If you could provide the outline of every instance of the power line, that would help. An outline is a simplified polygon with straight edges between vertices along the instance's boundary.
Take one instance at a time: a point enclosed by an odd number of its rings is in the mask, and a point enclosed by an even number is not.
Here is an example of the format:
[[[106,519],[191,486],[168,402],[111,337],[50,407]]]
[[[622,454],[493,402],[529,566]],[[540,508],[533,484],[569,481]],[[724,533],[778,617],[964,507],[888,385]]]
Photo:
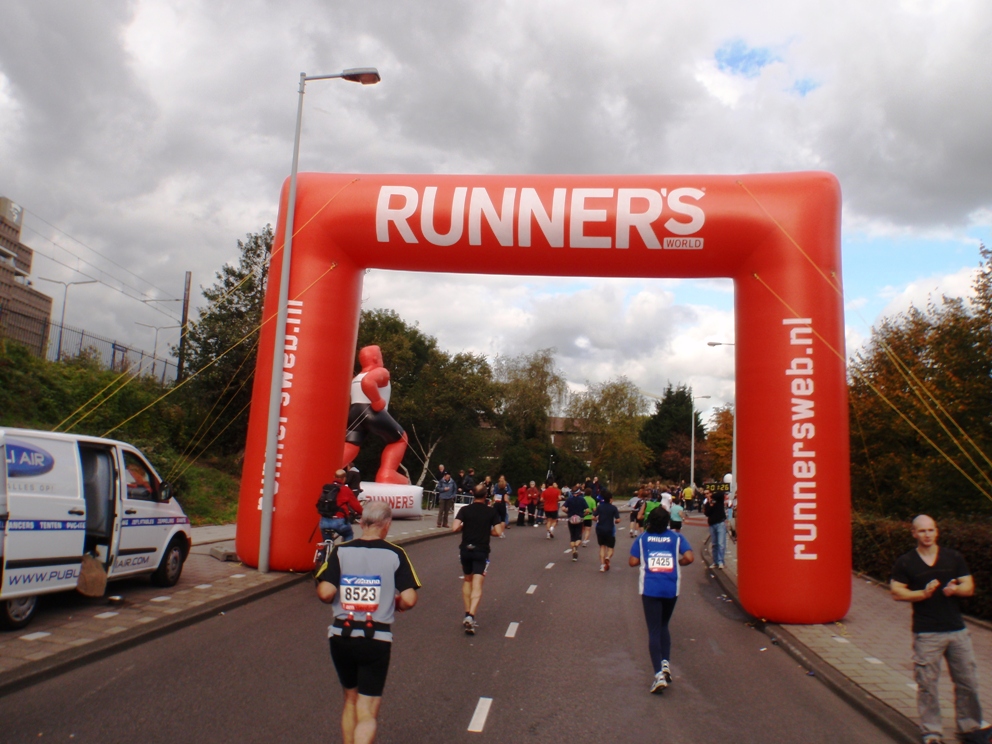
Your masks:
[[[178,321],[178,317],[167,312],[155,306],[144,303],[142,299],[129,294],[123,290],[98,278],[90,277],[95,279],[98,283],[124,295],[131,299],[141,302],[155,311],[173,320]],[[81,274],[76,268],[33,247],[34,252],[55,263]],[[124,284],[133,290],[134,288]]]
[[[26,208],[24,210],[40,221],[87,249],[155,289],[166,295],[170,294],[169,293],[105,255],[53,224],[49,222],[39,215],[31,210]],[[32,228],[29,228],[44,239],[49,240],[38,231]],[[63,246],[59,246],[71,254],[76,255]],[[48,241],[58,245],[50,240]]]
[[[33,228],[26,228],[35,233],[44,240],[57,248],[67,253],[78,261],[112,281],[117,282],[123,287],[131,290],[141,296],[137,297],[130,295],[132,298],[144,302],[147,298],[144,297],[144,293],[141,289],[129,284],[89,261],[73,252],[58,242],[53,240],[42,234]],[[34,251],[46,257],[78,272],[83,273],[79,269],[59,261],[53,257],[38,250],[39,249],[33,248]],[[103,280],[97,279],[97,281],[112,287],[118,291],[123,291]]]

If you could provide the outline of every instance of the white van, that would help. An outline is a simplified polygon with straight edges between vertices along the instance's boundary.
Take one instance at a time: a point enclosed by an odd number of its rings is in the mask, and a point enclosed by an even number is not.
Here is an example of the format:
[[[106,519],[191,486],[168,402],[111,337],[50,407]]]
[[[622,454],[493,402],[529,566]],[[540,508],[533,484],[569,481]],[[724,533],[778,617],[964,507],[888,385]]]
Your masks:
[[[111,579],[150,573],[153,583],[170,587],[178,581],[191,546],[189,521],[170,490],[139,451],[124,442],[87,436],[0,427],[0,453],[7,467],[0,468],[0,627],[10,630],[26,626],[36,610],[38,595],[77,588],[84,553],[93,554]]]

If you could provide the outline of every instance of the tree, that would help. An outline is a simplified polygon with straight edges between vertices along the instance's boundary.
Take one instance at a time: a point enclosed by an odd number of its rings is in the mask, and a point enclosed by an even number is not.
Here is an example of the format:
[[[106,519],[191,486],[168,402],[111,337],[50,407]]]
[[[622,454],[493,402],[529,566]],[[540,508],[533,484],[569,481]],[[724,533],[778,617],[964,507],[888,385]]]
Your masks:
[[[636,480],[645,464],[650,461],[653,452],[639,438],[646,401],[634,384],[624,377],[591,386],[587,392],[573,395],[569,407],[569,416],[578,421],[588,442],[588,452],[592,471],[605,473],[611,488],[623,488]]]
[[[676,467],[683,448],[679,440],[677,448],[672,437],[685,435],[686,444],[690,444],[691,424],[695,425],[697,442],[704,441],[705,431],[698,412],[694,412],[694,405],[690,388],[682,383],[675,387],[669,384],[666,388],[660,401],[656,402],[654,414],[646,421],[641,431],[641,440],[654,452],[649,466],[656,474],[669,479],[688,479],[688,455],[689,447],[685,447],[685,468]],[[670,447],[674,450],[667,458],[663,457]]]
[[[561,407],[567,394],[567,382],[555,363],[553,348],[536,351],[532,354],[497,358],[494,365],[494,376],[500,387],[501,395],[495,418],[499,435],[496,445],[500,454],[497,470],[513,483],[544,479],[551,464],[552,456],[558,454],[550,440],[549,420],[553,410]]]
[[[884,320],[874,329],[868,347],[856,355],[850,365],[851,465],[852,497],[857,510],[907,518],[924,511],[936,517],[992,513],[992,338],[992,254],[983,246],[980,250],[984,262],[974,282],[971,303],[948,297]]]
[[[193,377],[184,389],[184,402],[189,411],[187,428],[191,439],[207,444],[219,433],[214,449],[225,454],[243,450],[247,434],[247,424],[257,352],[258,331],[261,321],[268,271],[268,261],[273,245],[273,229],[267,224],[261,232],[247,235],[244,241],[238,240],[239,258],[237,265],[225,264],[217,274],[215,284],[202,291],[208,305],[198,311],[198,319],[188,326],[184,364]]]
[[[703,446],[709,457],[709,467],[712,474],[719,479],[723,475],[732,472],[733,443],[734,417],[735,415],[733,405],[728,405],[716,408],[713,414],[710,427]]]

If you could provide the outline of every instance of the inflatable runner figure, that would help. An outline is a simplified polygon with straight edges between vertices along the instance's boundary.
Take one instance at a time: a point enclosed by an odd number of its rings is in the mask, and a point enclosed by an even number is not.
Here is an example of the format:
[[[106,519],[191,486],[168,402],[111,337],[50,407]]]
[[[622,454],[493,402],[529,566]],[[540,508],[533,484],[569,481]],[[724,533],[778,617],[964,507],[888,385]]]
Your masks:
[[[352,380],[348,425],[344,450],[344,462],[351,462],[357,455],[369,432],[374,433],[386,442],[375,481],[381,483],[410,485],[409,479],[397,471],[406,450],[408,438],[404,430],[387,411],[391,391],[389,371],[385,368],[380,348],[374,344],[358,350],[358,358],[362,371]]]

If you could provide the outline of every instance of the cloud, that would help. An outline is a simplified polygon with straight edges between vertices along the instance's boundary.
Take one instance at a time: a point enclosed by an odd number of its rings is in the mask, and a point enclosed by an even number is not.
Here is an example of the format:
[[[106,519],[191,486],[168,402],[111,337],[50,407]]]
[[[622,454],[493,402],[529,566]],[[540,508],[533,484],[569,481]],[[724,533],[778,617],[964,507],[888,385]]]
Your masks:
[[[613,3],[506,0],[490,3],[381,1],[374,15],[358,4],[302,1],[215,3],[193,0],[117,0],[93,6],[40,0],[5,5],[0,49],[0,192],[29,208],[24,238],[55,256],[52,239],[149,295],[178,297],[186,269],[194,273],[194,285],[208,285],[223,262],[236,260],[236,239],[276,220],[276,200],[291,163],[299,72],[322,74],[353,66],[378,65],[384,81],[373,87],[314,80],[306,88],[301,153],[301,170],[415,173],[735,173],[828,169],[839,175],[845,198],[845,225],[868,232],[953,234],[992,222],[992,101],[981,85],[992,6],[983,0],[917,0],[883,4],[844,0],[821,6],[773,0],[663,6],[644,0]],[[649,386],[698,373],[679,360],[706,328],[727,321],[721,301],[678,302],[668,286],[590,280],[555,292],[546,279],[372,273],[365,288],[438,337],[447,348],[511,354],[548,344],[557,345],[573,381],[599,381],[628,370]],[[169,319],[119,293],[102,289],[81,293],[74,323],[122,340],[140,340],[134,321],[164,324]],[[144,278],[130,276],[47,227],[40,216]],[[35,272],[69,279],[73,271],[38,257]],[[449,313],[450,295],[473,298]],[[726,369],[714,367],[713,385],[724,385]],[[708,370],[714,351],[693,359]]]

